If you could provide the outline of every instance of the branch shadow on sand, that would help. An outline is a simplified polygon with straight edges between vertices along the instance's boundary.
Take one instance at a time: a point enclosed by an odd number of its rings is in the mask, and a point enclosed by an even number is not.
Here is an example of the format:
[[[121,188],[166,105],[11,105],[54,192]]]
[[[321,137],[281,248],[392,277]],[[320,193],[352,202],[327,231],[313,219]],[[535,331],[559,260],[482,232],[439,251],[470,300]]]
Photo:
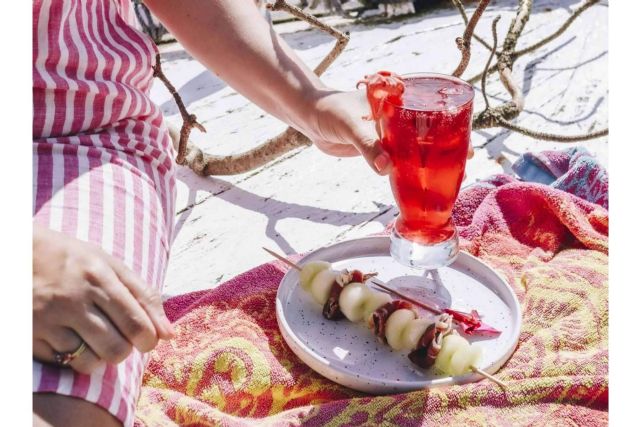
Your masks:
[[[292,218],[305,220],[314,223],[356,227],[369,222],[377,222],[385,227],[394,213],[394,206],[374,202],[378,210],[366,212],[352,212],[311,206],[281,201],[273,197],[263,197],[239,187],[228,181],[214,177],[200,177],[185,169],[181,169],[177,178],[189,187],[187,206],[178,212],[175,229],[176,236],[188,220],[195,206],[204,203],[211,197],[216,197],[241,208],[264,215],[267,219],[267,224],[264,230],[264,234],[277,245],[284,254],[293,254],[297,252],[286,239],[275,229],[279,221]],[[199,192],[210,193],[206,196],[197,196]]]

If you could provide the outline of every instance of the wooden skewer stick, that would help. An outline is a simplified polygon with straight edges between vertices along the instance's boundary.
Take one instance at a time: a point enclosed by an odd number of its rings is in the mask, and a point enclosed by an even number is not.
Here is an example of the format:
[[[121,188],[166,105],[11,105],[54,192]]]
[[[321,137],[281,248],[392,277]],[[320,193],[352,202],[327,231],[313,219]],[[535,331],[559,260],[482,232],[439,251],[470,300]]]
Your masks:
[[[371,281],[374,285],[387,291],[418,306],[430,311],[436,314],[441,314],[444,313],[440,310],[427,304],[414,299],[395,290],[387,286],[377,279],[372,279]]]
[[[505,390],[508,388],[507,384],[502,381],[499,379],[483,370],[472,365],[471,367],[472,371],[478,374],[495,383]]]
[[[291,267],[299,271],[303,270],[302,269],[301,267],[282,256],[274,252],[267,248],[263,247],[261,248],[271,255],[290,266]]]
[[[442,311],[407,296],[385,285],[378,279],[372,279],[371,282],[376,286],[400,297],[421,307],[438,314],[442,314]],[[502,381],[483,370],[474,366],[471,366],[472,371],[497,384],[505,390],[508,386]],[[301,271],[301,267],[282,256],[274,252],[267,248],[263,247],[261,248],[268,253],[296,270]]]

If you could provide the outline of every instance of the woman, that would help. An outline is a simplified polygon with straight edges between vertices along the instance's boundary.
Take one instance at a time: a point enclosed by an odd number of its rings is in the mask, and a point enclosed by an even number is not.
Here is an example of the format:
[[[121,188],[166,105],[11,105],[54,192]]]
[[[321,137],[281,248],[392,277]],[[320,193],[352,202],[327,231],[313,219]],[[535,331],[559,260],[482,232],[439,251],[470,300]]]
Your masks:
[[[34,99],[33,152],[34,172],[33,287],[34,421],[36,425],[132,425],[145,359],[144,353],[153,349],[159,340],[172,338],[173,330],[162,309],[160,293],[172,238],[175,184],[172,146],[159,109],[149,99],[156,46],[137,29],[130,0],[33,0],[33,93]],[[369,110],[363,95],[356,92],[339,92],[326,87],[267,24],[251,0],[148,0],[144,2],[191,54],[238,91],[276,117],[306,134],[323,152],[340,157],[361,154],[376,172],[385,175],[390,161],[381,148],[372,124],[361,119]]]

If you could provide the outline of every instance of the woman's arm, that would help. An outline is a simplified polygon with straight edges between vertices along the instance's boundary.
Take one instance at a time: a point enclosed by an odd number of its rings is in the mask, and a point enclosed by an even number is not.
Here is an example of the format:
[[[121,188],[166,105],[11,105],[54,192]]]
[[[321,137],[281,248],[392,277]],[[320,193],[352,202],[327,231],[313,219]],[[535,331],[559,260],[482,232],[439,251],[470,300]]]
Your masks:
[[[380,173],[386,173],[388,158],[382,149],[372,123],[360,119],[369,113],[369,108],[363,95],[357,92],[340,92],[327,88],[313,72],[299,59],[295,53],[273,30],[258,11],[253,0],[194,0],[186,1],[164,0],[144,0],[151,10],[192,55],[236,90],[248,98],[266,111],[306,134],[324,151],[336,155],[348,155],[363,154],[373,168]]]
[[[253,0],[194,0],[186,1],[164,0],[145,0],[145,3],[192,55],[232,87],[271,114],[300,130],[304,130],[312,106],[324,86],[318,77],[302,63],[295,54],[272,29],[259,12]]]

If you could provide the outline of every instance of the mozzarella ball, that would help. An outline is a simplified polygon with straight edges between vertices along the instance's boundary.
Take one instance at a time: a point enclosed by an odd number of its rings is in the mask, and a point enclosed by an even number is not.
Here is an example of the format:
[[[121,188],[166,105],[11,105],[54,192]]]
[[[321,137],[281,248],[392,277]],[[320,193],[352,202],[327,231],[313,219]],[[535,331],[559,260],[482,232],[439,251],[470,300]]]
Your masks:
[[[310,261],[312,262],[305,263],[302,267],[302,269],[299,274],[300,276],[300,284],[304,290],[309,291],[313,280],[318,273],[323,270],[330,269],[331,265],[330,263],[322,261]]]
[[[363,318],[364,320],[368,320],[371,315],[379,308],[384,305],[393,301],[390,295],[386,293],[375,291],[370,289],[371,293],[365,303]]]
[[[388,318],[386,323],[385,336],[390,347],[395,350],[404,350],[405,341],[403,335],[409,322],[415,319],[416,317],[415,313],[411,310],[405,309],[400,309],[393,312]]]
[[[353,282],[349,284],[341,291],[339,299],[339,305],[340,309],[347,319],[353,322],[357,322],[363,319],[366,303],[370,296],[371,291],[362,283]]]
[[[465,351],[470,345],[466,339],[456,334],[451,334],[444,337],[441,350],[439,352],[434,365],[437,370],[445,374],[451,375],[451,360],[454,354],[461,350]]]
[[[337,274],[339,273],[330,269],[324,269],[317,273],[313,279],[311,286],[310,291],[313,297],[318,304],[324,305],[328,299]]]
[[[428,327],[432,322],[425,318],[418,318],[409,322],[405,329],[403,339],[404,339],[403,346],[404,348],[412,350],[416,349],[418,343],[424,334]]]

